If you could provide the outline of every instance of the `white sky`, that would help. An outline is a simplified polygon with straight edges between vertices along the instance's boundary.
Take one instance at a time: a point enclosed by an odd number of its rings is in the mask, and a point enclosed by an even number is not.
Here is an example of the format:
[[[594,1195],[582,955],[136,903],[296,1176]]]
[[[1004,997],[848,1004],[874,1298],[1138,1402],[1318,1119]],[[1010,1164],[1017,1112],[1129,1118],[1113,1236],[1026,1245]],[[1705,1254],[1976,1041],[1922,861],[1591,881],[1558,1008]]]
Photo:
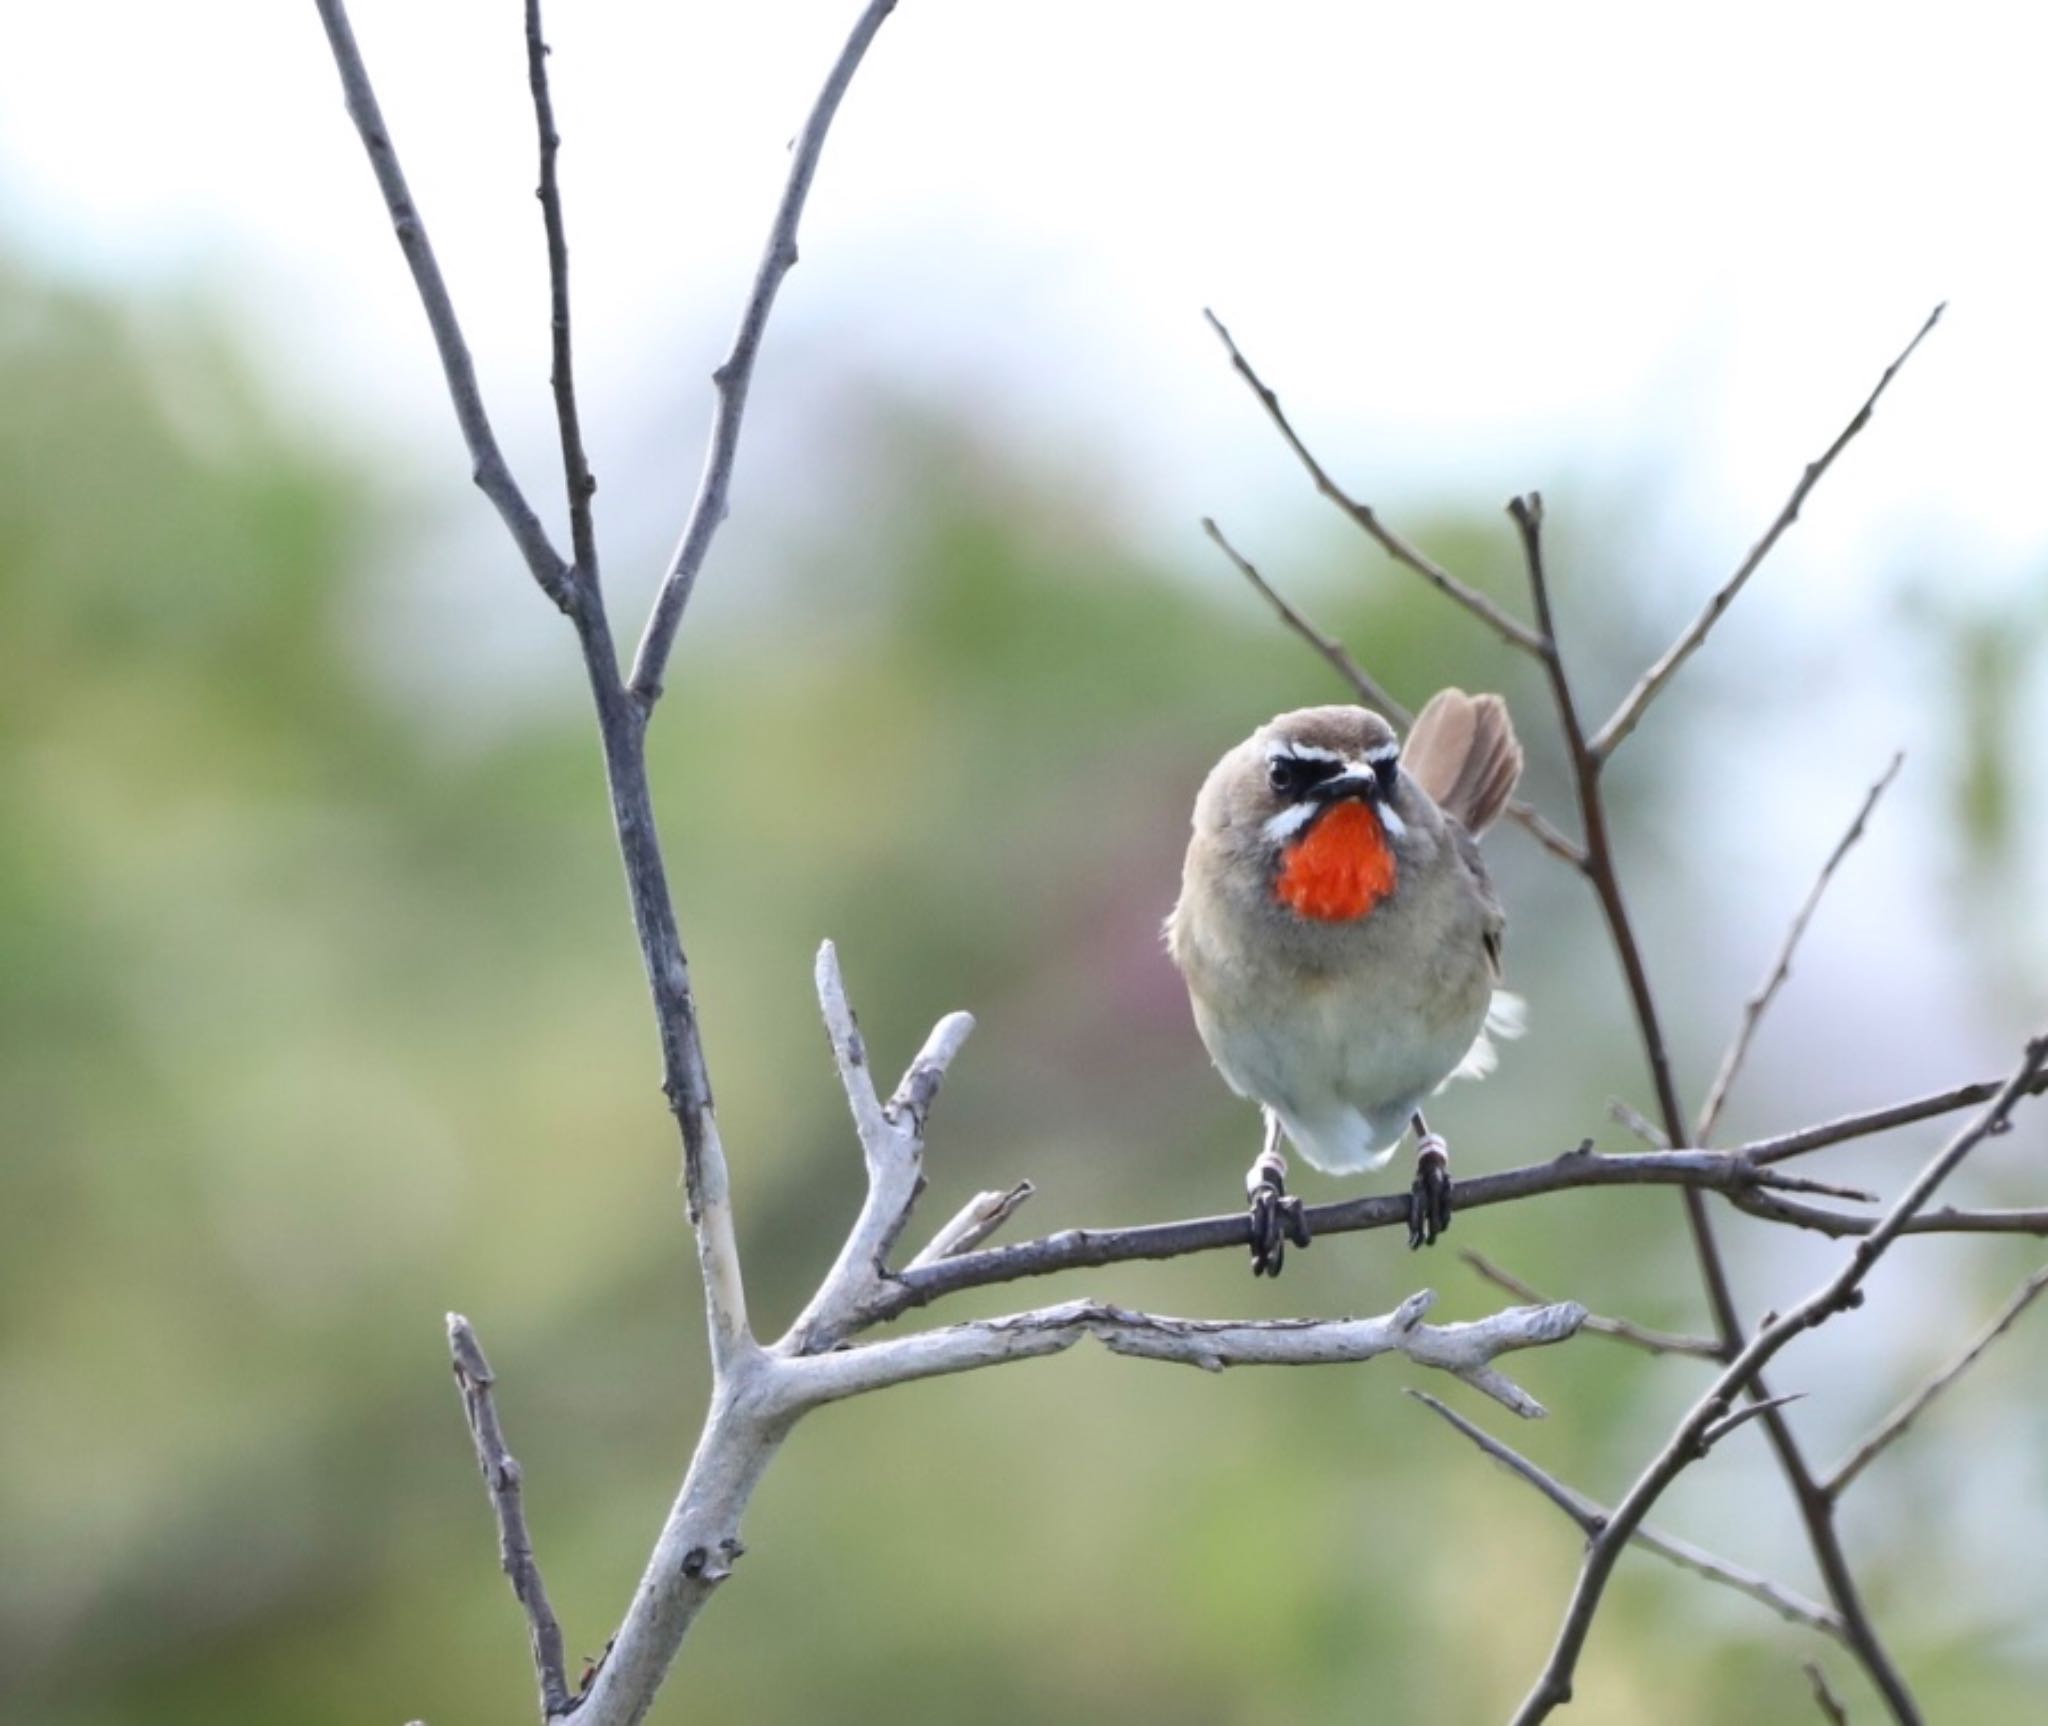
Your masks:
[[[1658,7],[1259,6],[903,1],[860,75],[831,142],[775,337],[783,354],[833,348],[864,368],[1101,462],[1138,496],[1142,525],[1187,556],[1193,519],[1299,498],[1298,483],[1198,319],[1213,303],[1333,463],[1372,495],[1556,487],[1588,469],[1682,468],[1692,502],[1729,536],[1689,582],[1740,549],[1937,298],[1953,310],[1800,533],[1798,592],[1857,583],[1871,558],[1931,544],[1976,582],[2020,581],[2043,565],[2041,386],[2048,344],[2040,47],[2020,8]],[[203,281],[230,294],[340,412],[460,470],[416,306],[380,217],[310,3],[233,0],[198,10],[130,3],[18,9],[0,65],[0,222],[33,250],[94,273]],[[789,139],[856,6],[849,0],[664,7],[582,0],[551,17],[582,342],[600,474],[645,456],[651,400],[702,378],[728,329],[767,222]],[[544,320],[518,10],[512,0],[358,0],[355,22],[499,414],[515,444],[543,452]],[[662,426],[680,478],[693,470],[702,417]]]
[[[1214,512],[1279,574],[1315,506],[1198,316],[1215,305],[1331,467],[1368,497],[1494,499],[1537,485],[1566,510],[1575,484],[1649,478],[1679,554],[1643,575],[1693,598],[1725,573],[1937,299],[1952,310],[1780,551],[1735,629],[1786,630],[1814,690],[1886,728],[1818,781],[1772,783],[1795,837],[1758,891],[1787,904],[1884,750],[1919,728],[1893,708],[1896,666],[1828,662],[1834,622],[1881,615],[1902,568],[1994,596],[2037,588],[2048,565],[2043,384],[2048,368],[2042,47],[2025,8],[1367,6],[904,0],[859,74],[828,148],[748,422],[754,464],[803,439],[810,371],[824,354],[1070,463],[1103,469],[1129,497],[1133,526],[1167,559],[1216,578],[1195,520]],[[200,9],[128,4],[17,7],[0,60],[0,234],[65,268],[121,283],[199,285],[242,308],[271,370],[482,534],[495,531],[474,501],[420,315],[352,132],[311,3],[233,0]],[[680,6],[557,0],[550,19],[588,424],[599,476],[674,474],[652,512],[678,522],[696,473],[715,364],[751,274],[794,134],[858,0]],[[536,495],[551,491],[544,292],[518,4],[511,0],[357,0],[355,23],[510,450]],[[1881,922],[1929,861],[1871,864],[1864,915]],[[1950,935],[1929,924],[1913,943],[1932,966]]]

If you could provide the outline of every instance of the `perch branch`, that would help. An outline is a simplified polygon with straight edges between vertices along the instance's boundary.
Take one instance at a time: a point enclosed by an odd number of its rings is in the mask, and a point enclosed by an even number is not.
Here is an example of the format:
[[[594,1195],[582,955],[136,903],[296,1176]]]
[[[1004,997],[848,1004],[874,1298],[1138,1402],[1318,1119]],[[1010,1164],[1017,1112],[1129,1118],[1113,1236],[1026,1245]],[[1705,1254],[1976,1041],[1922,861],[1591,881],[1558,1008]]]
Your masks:
[[[782,281],[798,261],[798,227],[831,124],[857,68],[897,0],[871,0],[860,13],[796,139],[782,196],[730,351],[712,375],[717,400],[699,487],[651,612],[634,663],[629,688],[642,709],[649,712],[660,696],[665,669],[674,639],[712,541],[727,512],[730,486],[747,399],[765,328]]]
[[[1319,627],[1269,584],[1257,567],[1239,553],[1211,518],[1201,519],[1205,532],[1251,585],[1273,607],[1284,623],[1319,653],[1349,687],[1360,702],[1384,715],[1397,729],[1406,730],[1414,716],[1369,675],[1343,645]],[[1511,799],[1505,812],[1553,855],[1576,868],[1583,869],[1585,860],[1580,848],[1523,799]]]
[[[1830,1608],[1676,1537],[1644,1525],[1631,1536],[1634,1543],[1674,1564],[1751,1598],[1782,1618],[1840,1640],[1845,1635],[1840,1617]],[[1589,1539],[1598,1536],[1608,1520],[1609,1512],[1426,1392],[1410,1388],[1407,1393],[1442,1417],[1488,1456],[1531,1485],[1575,1523]]]
[[[877,1288],[860,1307],[860,1325],[882,1322],[961,1290],[1137,1260],[1157,1260],[1216,1250],[1242,1251],[1249,1245],[1249,1218],[1241,1212],[1129,1227],[1063,1229],[1050,1235],[907,1266]],[[1770,1171],[1757,1169],[1742,1153],[1697,1150],[1601,1155],[1581,1147],[1540,1162],[1459,1181],[1453,1186],[1453,1205],[1460,1213],[1552,1193],[1595,1187],[1654,1186],[1720,1192],[1766,1219],[1818,1227],[1803,1215],[1774,1216],[1766,1206],[1792,1208],[1794,1202],[1767,1195]],[[1306,1209],[1305,1215],[1314,1238],[1407,1225],[1406,1193],[1368,1195]],[[2048,1232],[2048,1212],[1975,1212],[1942,1210],[1914,1220],[1908,1233]],[[1834,1233],[1867,1233],[1871,1220],[1804,1208],[1840,1222]],[[2039,1230],[2005,1219],[2039,1220]]]
[[[574,576],[594,586],[599,578],[592,506],[596,486],[583,442],[573,369],[567,240],[557,174],[560,139],[555,123],[547,69],[549,50],[543,38],[540,0],[526,0],[525,27],[530,92],[534,108],[539,155],[539,182],[536,193],[543,212],[550,290],[552,359],[551,384],[556,410],[571,533]]]
[[[1983,1139],[2007,1130],[2012,1112],[2048,1058],[2048,1034],[2030,1041],[2018,1068],[1987,1109],[1936,1153],[1865,1239],[1850,1252],[1839,1270],[1812,1294],[1752,1336],[1631,1487],[1604,1530],[1591,1543],[1548,1662],[1510,1726],[1533,1726],[1571,1698],[1573,1672],[1619,1552],[1667,1487],[1703,1453],[1708,1435],[1727,1415],[1735,1398],[1759,1383],[1764,1366],[1798,1336],[1860,1302],[1860,1290],[1871,1269],[1938,1188]],[[1836,1603],[1854,1640],[1855,1624],[1838,1597]],[[1917,1721],[1919,1712],[1907,1696],[1904,1715]]]
[[[1904,1434],[1918,1416],[1964,1374],[2014,1324],[2048,1285],[2048,1267],[2042,1268],[2024,1282],[1993,1321],[1970,1344],[1961,1355],[1924,1384],[1879,1424],[1878,1428],[1826,1480],[1825,1489],[1831,1497],[1839,1497],[1882,1451]]]
[[[343,0],[315,0],[345,94],[347,109],[363,144],[429,323],[449,395],[472,461],[474,482],[494,506],[520,551],[535,582],[558,607],[568,612],[574,595],[571,574],[513,476],[493,433],[470,354],[422,217],[412,197],[359,50]]]
[[[1249,386],[1322,495],[1343,511],[1396,562],[1408,567],[1511,644],[1533,655],[1540,655],[1541,643],[1537,634],[1482,593],[1458,579],[1381,521],[1375,509],[1351,496],[1338,486],[1297,435],[1275,394],[1250,365],[1215,312],[1205,309],[1204,315],[1226,349],[1233,368]]]
[[[1845,448],[1867,425],[1881,396],[1943,314],[1946,304],[1938,304],[1903,350],[1884,371],[1875,388],[1826,451],[1804,471],[1783,509],[1733,574],[1711,598],[1699,616],[1642,677],[1590,745],[1595,759],[1604,761],[1636,727],[1647,708],[1704,639],[1798,515],[1807,498]]]
[[[1662,1332],[1624,1320],[1589,1314],[1582,1327],[1588,1332],[1622,1341],[1656,1355],[1677,1354],[1718,1360],[1721,1346],[1711,1339]],[[1461,1251],[1460,1258],[1483,1279],[1524,1300],[1541,1304],[1548,1299],[1521,1279],[1471,1249]]]
[[[1724,1055],[1694,1129],[1693,1143],[1708,1143],[1762,1018],[1789,975],[1795,953],[1839,865],[1862,837],[1874,809],[1900,769],[1905,755],[1896,752],[1887,767],[1867,792],[1852,823],[1827,858],[1807,896],[1793,920],[1770,971],[1744,1007],[1741,1022]]]
[[[451,1312],[446,1321],[453,1372],[499,1529],[501,1566],[527,1616],[532,1657],[539,1686],[543,1718],[552,1718],[566,1711],[569,1701],[562,1633],[549,1601],[533,1548],[523,1509],[522,1472],[505,1445],[492,1394],[495,1377],[467,1318]]]

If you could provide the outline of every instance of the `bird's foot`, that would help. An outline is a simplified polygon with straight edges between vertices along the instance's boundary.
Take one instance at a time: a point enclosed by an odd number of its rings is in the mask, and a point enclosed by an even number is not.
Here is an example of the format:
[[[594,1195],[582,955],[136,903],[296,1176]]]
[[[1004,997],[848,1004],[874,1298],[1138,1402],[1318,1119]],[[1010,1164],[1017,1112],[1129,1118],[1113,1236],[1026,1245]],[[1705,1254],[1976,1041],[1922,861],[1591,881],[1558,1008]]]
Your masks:
[[[1451,1224],[1451,1188],[1448,1149],[1443,1137],[1428,1132],[1418,1140],[1415,1179],[1409,1194],[1409,1244],[1412,1249],[1434,1244]]]
[[[1254,1276],[1278,1277],[1283,1267],[1287,1242],[1306,1249],[1311,1240],[1301,1198],[1287,1194],[1285,1182],[1286,1163],[1274,1150],[1263,1153],[1247,1172],[1252,1263]]]

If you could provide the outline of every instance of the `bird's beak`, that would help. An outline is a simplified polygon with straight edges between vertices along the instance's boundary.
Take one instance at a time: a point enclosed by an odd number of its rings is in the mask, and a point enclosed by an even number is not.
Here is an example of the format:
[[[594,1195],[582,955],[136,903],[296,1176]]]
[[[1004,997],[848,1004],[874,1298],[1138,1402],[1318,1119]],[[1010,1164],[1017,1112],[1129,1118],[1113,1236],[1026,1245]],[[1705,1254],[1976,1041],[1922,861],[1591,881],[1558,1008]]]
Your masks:
[[[1348,769],[1321,782],[1313,788],[1312,794],[1317,800],[1332,803],[1353,798],[1376,799],[1378,792],[1378,781],[1375,773]]]

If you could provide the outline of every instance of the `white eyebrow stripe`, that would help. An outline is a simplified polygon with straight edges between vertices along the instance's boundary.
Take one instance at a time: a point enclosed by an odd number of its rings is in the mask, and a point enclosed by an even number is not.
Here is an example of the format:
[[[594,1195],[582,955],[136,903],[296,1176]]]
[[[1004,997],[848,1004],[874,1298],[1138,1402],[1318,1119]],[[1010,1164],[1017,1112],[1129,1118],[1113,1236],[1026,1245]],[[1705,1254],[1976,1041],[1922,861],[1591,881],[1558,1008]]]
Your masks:
[[[1270,745],[1267,751],[1267,760],[1294,759],[1315,761],[1343,765],[1344,759],[1338,752],[1315,745],[1297,742],[1281,741]]]
[[[1262,832],[1269,838],[1276,841],[1284,841],[1306,827],[1320,812],[1319,806],[1308,803],[1298,803],[1289,806],[1268,819],[1262,826]]]
[[[1396,742],[1390,742],[1366,751],[1361,758],[1367,762],[1376,764],[1381,762],[1398,759],[1400,745]]]

